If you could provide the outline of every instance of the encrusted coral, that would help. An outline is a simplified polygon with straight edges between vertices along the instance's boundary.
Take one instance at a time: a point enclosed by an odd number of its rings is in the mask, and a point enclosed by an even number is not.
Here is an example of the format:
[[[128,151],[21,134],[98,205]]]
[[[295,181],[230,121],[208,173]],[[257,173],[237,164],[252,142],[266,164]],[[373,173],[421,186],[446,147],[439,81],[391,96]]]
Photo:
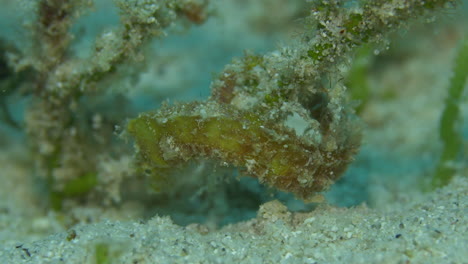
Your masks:
[[[180,18],[201,23],[206,19],[206,6],[208,2],[204,0],[174,0],[154,1],[148,0],[116,1],[121,21],[121,25],[103,31],[96,39],[88,57],[83,58],[74,53],[72,46],[74,37],[71,28],[78,18],[86,12],[94,3],[89,0],[41,0],[31,4],[37,16],[35,23],[31,26],[34,45],[17,56],[16,63],[17,68],[31,67],[34,72],[33,98],[25,118],[26,131],[29,137],[32,149],[37,158],[37,174],[47,181],[54,207],[59,208],[63,197],[85,197],[91,190],[102,189],[110,182],[105,176],[108,172],[102,171],[103,167],[99,162],[115,158],[120,159],[127,154],[114,154],[124,152],[125,145],[114,137],[114,127],[126,117],[128,105],[119,95],[108,95],[104,89],[99,89],[99,82],[114,77],[118,66],[141,57],[141,48],[153,38],[162,36]],[[122,106],[117,109],[111,109],[117,104]],[[104,190],[101,195],[108,196]]]

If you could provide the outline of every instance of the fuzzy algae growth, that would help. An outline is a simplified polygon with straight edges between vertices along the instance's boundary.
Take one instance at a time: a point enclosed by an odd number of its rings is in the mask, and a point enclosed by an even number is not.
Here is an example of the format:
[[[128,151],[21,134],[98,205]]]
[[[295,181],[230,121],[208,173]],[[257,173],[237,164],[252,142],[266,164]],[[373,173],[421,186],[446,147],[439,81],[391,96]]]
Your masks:
[[[281,125],[270,122],[266,122],[259,116],[254,113],[238,111],[226,105],[220,106],[213,102],[197,105],[193,104],[179,105],[155,114],[144,114],[128,123],[128,131],[136,140],[139,151],[139,165],[152,175],[154,185],[157,190],[167,190],[174,179],[170,175],[174,169],[192,159],[207,159],[216,160],[225,165],[232,165],[240,168],[243,174],[257,178],[263,183],[281,190],[291,192],[303,199],[311,198],[314,193],[325,189],[339,177],[355,152],[355,149],[347,149],[339,148],[329,151],[317,145],[303,137],[298,136],[292,131]]]
[[[170,191],[173,183],[184,179],[174,176],[174,172],[189,161],[210,160],[218,162],[222,165],[239,167],[242,174],[258,178],[260,182],[277,189],[294,193],[297,197],[307,200],[317,192],[324,190],[340,176],[352,159],[360,144],[360,124],[355,120],[354,111],[347,100],[345,89],[341,84],[335,70],[340,65],[347,62],[353,51],[362,46],[382,41],[385,34],[398,28],[412,17],[424,17],[434,9],[443,8],[454,1],[436,0],[427,6],[424,1],[410,0],[403,6],[398,4],[388,5],[386,1],[363,2],[358,8],[346,8],[341,1],[317,1],[311,4],[311,14],[305,20],[304,35],[288,46],[262,56],[249,54],[228,64],[211,85],[212,95],[207,101],[167,106],[153,113],[142,114],[128,123],[127,130],[135,139],[137,148],[137,167],[151,177],[155,190]],[[324,85],[324,80],[335,80],[336,84]]]

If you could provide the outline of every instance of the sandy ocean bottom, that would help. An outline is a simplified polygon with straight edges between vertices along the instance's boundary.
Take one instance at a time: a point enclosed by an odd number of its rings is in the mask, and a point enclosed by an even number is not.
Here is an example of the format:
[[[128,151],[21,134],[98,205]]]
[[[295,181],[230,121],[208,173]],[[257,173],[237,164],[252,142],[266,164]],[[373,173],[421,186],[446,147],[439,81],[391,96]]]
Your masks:
[[[0,209],[0,263],[344,263],[467,263],[468,227],[468,179],[466,175],[455,178],[450,185],[436,191],[390,204],[383,210],[362,205],[350,208],[344,208],[323,204],[309,212],[291,212],[277,200],[261,205],[257,217],[248,221],[226,226],[218,230],[210,230],[205,226],[197,223],[186,226],[175,225],[168,216],[155,216],[147,220],[132,219],[129,215],[106,212],[102,219],[87,224],[85,220],[67,229],[63,225],[63,215],[34,208],[38,204],[28,191],[17,186],[28,171],[14,166],[3,156],[0,162],[3,169]],[[102,212],[99,208],[77,208],[74,213],[88,219],[97,219]],[[15,179],[7,177],[15,175]]]

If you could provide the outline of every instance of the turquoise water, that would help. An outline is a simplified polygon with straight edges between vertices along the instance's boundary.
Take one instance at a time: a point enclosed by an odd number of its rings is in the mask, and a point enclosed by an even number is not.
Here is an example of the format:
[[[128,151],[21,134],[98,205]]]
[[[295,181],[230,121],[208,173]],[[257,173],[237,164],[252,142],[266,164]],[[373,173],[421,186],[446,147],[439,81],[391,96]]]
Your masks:
[[[96,144],[96,149],[88,147],[83,152],[92,165],[104,171],[101,166],[114,166],[115,173],[122,172],[127,176],[116,177],[117,184],[112,185],[97,172],[97,184],[93,184],[86,192],[59,197],[64,212],[75,206],[96,206],[104,208],[119,208],[126,202],[138,203],[145,208],[142,219],[156,215],[170,215],[176,223],[186,225],[195,222],[211,222],[218,226],[254,218],[259,206],[267,201],[279,199],[295,211],[315,209],[316,204],[305,204],[291,195],[262,186],[255,179],[239,177],[239,170],[222,168],[209,162],[194,163],[176,177],[195,179],[167,194],[154,194],[140,172],[135,172],[132,163],[102,163],[107,160],[121,161],[120,157],[133,157],[132,140],[121,134],[128,119],[136,117],[140,112],[158,109],[165,102],[171,103],[205,100],[210,94],[210,82],[233,58],[243,56],[246,50],[260,55],[289,44],[299,35],[305,6],[301,1],[232,1],[224,0],[213,6],[212,16],[204,24],[194,26],[185,20],[165,29],[167,37],[154,38],[136,52],[115,65],[113,70],[97,81],[83,84],[94,86],[85,95],[73,101],[77,106],[66,105],[64,112],[73,111],[71,125],[57,125],[60,140],[70,135],[76,124],[78,133],[82,133]],[[386,201],[393,202],[404,193],[416,192],[423,178],[430,174],[440,150],[436,129],[444,93],[439,91],[446,85],[450,71],[445,69],[452,64],[449,58],[465,31],[466,21],[462,15],[467,13],[465,4],[458,10],[450,10],[434,23],[411,26],[390,36],[387,50],[387,43],[376,49],[381,51],[371,68],[368,79],[371,84],[371,101],[362,114],[364,131],[363,147],[345,174],[325,195],[327,201],[334,205],[350,207],[364,203],[377,207]],[[1,102],[0,146],[6,152],[19,146],[27,162],[17,166],[26,166],[38,187],[32,195],[46,201],[41,206],[46,210],[51,210],[56,178],[67,178],[67,172],[60,170],[69,162],[64,158],[55,166],[50,153],[44,156],[46,145],[41,137],[48,139],[53,136],[33,133],[43,124],[30,119],[41,121],[47,111],[36,116],[30,112],[42,100],[53,100],[47,96],[40,99],[44,72],[38,74],[34,69],[42,59],[34,31],[34,8],[25,2],[21,4],[5,1],[0,22],[0,38],[5,45],[0,63],[0,76],[2,84]],[[118,11],[110,1],[96,1],[95,7],[70,27],[72,37],[63,60],[91,61],[96,37],[112,31],[119,23]],[[461,133],[468,139],[467,93],[461,100],[462,114],[459,127]],[[73,153],[80,152],[81,141],[73,141],[68,145],[60,143],[62,150],[69,146]],[[427,87],[427,91],[416,92],[426,85],[428,76],[434,76],[434,87]],[[457,167],[467,168],[462,156]],[[381,189],[387,195],[383,198],[378,196]],[[413,118],[422,118],[417,122],[407,122]],[[27,67],[21,69],[21,58]],[[79,62],[69,67],[81,67]],[[439,51],[447,56],[436,56]],[[13,71],[14,64],[20,73]]]

